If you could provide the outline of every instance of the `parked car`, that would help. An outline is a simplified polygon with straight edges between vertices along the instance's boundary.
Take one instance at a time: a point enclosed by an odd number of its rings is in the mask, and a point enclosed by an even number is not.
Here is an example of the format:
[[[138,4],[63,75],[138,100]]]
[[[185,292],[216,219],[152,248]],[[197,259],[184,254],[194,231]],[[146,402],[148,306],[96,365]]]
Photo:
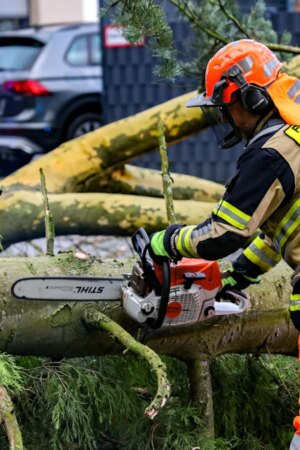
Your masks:
[[[42,26],[0,33],[0,175],[4,175],[24,164],[36,155],[50,151],[61,143],[93,130],[101,126],[101,103],[102,83],[101,50],[99,24],[95,23]]]

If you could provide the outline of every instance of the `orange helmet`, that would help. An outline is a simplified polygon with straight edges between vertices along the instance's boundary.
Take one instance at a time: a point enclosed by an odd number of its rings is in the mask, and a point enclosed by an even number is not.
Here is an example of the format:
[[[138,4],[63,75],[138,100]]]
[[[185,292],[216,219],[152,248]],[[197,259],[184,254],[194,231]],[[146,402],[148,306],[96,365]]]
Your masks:
[[[199,95],[187,103],[187,106],[222,106],[230,103],[234,92],[239,91],[242,93],[242,100],[248,108],[247,99],[250,87],[256,93],[257,89],[263,93],[270,84],[275,81],[282,66],[282,63],[277,58],[275,54],[264,45],[251,39],[242,39],[233,42],[220,49],[209,61],[206,69],[205,82],[205,92]],[[250,105],[251,110],[253,105]],[[256,100],[250,99],[255,102]]]

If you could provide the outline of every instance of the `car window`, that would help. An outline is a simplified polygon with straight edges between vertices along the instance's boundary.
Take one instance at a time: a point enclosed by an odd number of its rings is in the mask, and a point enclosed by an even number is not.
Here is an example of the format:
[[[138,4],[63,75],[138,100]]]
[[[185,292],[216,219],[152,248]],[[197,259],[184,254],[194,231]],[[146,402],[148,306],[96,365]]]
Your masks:
[[[0,38],[0,71],[7,70],[29,70],[32,66],[36,60],[39,55],[44,44],[34,39],[24,38]]]
[[[101,55],[100,38],[100,34],[92,34],[94,35],[90,35],[91,51],[91,63],[94,64],[100,64],[101,60]]]
[[[79,66],[98,65],[101,59],[100,38],[99,34],[95,33],[94,34],[90,34],[78,36],[73,40],[68,50],[66,55],[66,59],[68,63],[75,66]]]
[[[72,65],[79,66],[84,66],[88,65],[88,40],[86,35],[82,36],[80,36],[75,38],[71,44],[71,45],[68,50],[66,57],[67,61]]]

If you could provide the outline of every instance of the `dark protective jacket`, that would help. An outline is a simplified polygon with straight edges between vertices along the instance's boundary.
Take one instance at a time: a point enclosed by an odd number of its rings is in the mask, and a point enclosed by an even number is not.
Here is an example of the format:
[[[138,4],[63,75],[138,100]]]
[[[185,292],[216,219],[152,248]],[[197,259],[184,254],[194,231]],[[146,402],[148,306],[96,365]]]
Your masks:
[[[274,267],[282,257],[294,270],[296,275],[300,268],[300,127],[287,125],[281,118],[274,117],[268,120],[265,118],[259,125],[253,138],[247,142],[243,152],[238,160],[236,172],[232,178],[227,182],[225,194],[214,209],[210,218],[197,226],[185,226],[169,237],[170,248],[187,257],[201,257],[205,259],[218,259],[228,255],[240,248],[245,246],[247,240],[259,229],[260,233],[235,261],[233,265],[236,270],[252,277],[256,277]]]

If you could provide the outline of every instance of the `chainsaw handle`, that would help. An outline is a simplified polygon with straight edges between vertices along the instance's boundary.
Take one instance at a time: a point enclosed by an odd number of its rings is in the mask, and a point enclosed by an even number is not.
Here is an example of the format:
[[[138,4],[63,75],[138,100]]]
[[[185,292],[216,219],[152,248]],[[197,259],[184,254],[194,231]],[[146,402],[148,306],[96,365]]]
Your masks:
[[[150,242],[149,236],[143,227],[141,227],[133,234],[132,238],[132,242],[134,249],[139,256],[142,261],[143,261],[145,257],[145,253]]]
[[[153,323],[150,318],[149,323],[152,329],[156,329],[160,328],[163,322],[167,312],[168,303],[169,299],[170,291],[170,260],[164,257],[162,264],[162,273],[163,275],[161,287],[161,299],[159,305],[157,314],[157,318]]]
[[[152,260],[151,258],[151,265],[146,256],[150,243],[149,237],[147,233],[143,227],[141,227],[132,235],[132,243],[135,250],[140,257],[145,275],[148,279],[154,289],[158,289],[159,285],[161,298],[157,314],[157,319],[154,321],[149,319],[148,323],[151,328],[155,329],[159,328],[162,324],[166,314],[169,299],[170,289],[170,259],[162,257],[162,282],[161,284],[158,282]]]
[[[223,295],[219,300],[215,302],[215,315],[223,315],[236,314],[240,314],[246,311],[249,305],[249,298],[244,291],[236,290],[231,288],[226,290]]]

